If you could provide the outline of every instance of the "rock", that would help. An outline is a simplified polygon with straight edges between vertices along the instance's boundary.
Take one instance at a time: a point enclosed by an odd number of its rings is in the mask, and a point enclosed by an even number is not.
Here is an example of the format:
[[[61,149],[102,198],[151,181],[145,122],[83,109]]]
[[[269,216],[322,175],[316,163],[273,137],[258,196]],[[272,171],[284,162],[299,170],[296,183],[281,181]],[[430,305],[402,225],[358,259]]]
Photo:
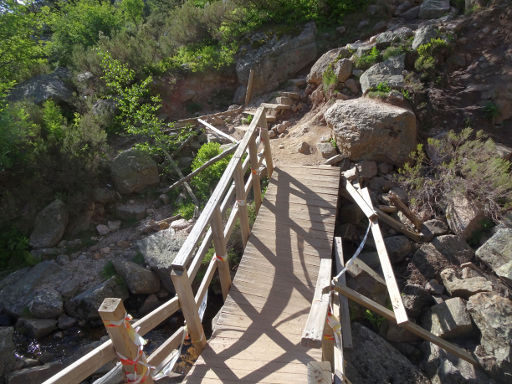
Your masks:
[[[88,71],[84,72],[83,72],[76,75],[76,78],[78,82],[85,82],[93,78],[94,76],[94,74]]]
[[[101,117],[105,122],[112,120],[117,110],[117,104],[115,100],[98,99],[93,105],[91,109],[92,114],[97,117]]]
[[[34,228],[30,236],[30,246],[37,248],[44,248],[53,247],[57,245],[64,234],[68,221],[68,212],[64,203],[61,200],[57,199],[37,214],[34,224]]]
[[[421,45],[429,43],[431,39],[436,38],[438,34],[438,29],[433,25],[429,24],[420,27],[415,31],[414,38],[412,45],[412,49],[416,50]]]
[[[361,384],[408,384],[412,383],[419,384],[426,384],[430,382],[411,362],[390,344],[371,330],[357,323],[352,323],[353,341],[357,348],[352,349],[346,356],[348,364],[346,375],[350,378],[351,382]]]
[[[448,258],[452,262],[459,265],[463,263],[473,260],[474,252],[468,244],[464,240],[459,237],[455,235],[444,235],[436,238],[432,240],[432,243],[436,249]]]
[[[68,70],[63,68],[59,68],[52,73],[40,75],[34,77],[14,87],[11,91],[8,98],[9,101],[14,102],[28,100],[33,102],[39,105],[50,99],[60,103],[65,103],[70,105],[73,97],[72,91],[69,85],[70,75]]]
[[[410,316],[414,318],[417,318],[423,314],[426,308],[433,304],[433,300],[430,294],[422,287],[418,285],[412,284],[407,284],[401,291],[401,295],[404,306]]]
[[[102,204],[107,204],[112,202],[115,201],[116,197],[115,191],[110,189],[98,187],[93,190],[93,198],[95,202],[98,202]]]
[[[348,59],[344,58],[335,62],[333,66],[333,70],[338,82],[344,82],[351,76],[352,72],[352,61]]]
[[[441,253],[430,243],[426,243],[421,246],[414,254],[412,259],[412,263],[426,279],[440,278],[440,272],[446,268],[453,265],[453,264],[446,256]]]
[[[269,92],[277,88],[279,84],[284,82],[297,73],[311,64],[317,58],[316,31],[316,27],[314,23],[307,23],[300,34],[294,37],[286,35],[280,38],[275,35],[272,39],[263,45],[256,48],[252,47],[241,47],[240,52],[245,48],[245,53],[238,56],[236,63],[236,71],[240,92],[238,92],[239,103],[243,103],[243,99],[248,81],[250,68],[254,69],[253,96],[257,96],[266,92]],[[253,39],[258,38],[254,34]],[[265,39],[264,34],[260,38]]]
[[[36,319],[20,317],[16,324],[16,329],[22,333],[35,338],[40,338],[48,335],[57,329],[57,321],[53,319]]]
[[[431,293],[439,296],[443,294],[444,292],[444,286],[439,283],[436,279],[432,279],[428,282],[426,283],[425,288],[427,291]]]
[[[428,231],[428,232],[434,236],[440,236],[448,233],[449,231],[447,226],[446,223],[440,220],[436,219],[432,219],[427,221],[426,220],[423,224],[423,225]]]
[[[361,29],[369,25],[369,20],[367,19],[363,19],[365,20],[360,21],[357,27],[357,29]]]
[[[184,219],[179,219],[174,221],[173,221],[170,226],[174,231],[179,231],[185,229],[191,225],[188,220]]]
[[[54,289],[50,288],[46,288],[37,291],[35,295],[29,303],[28,305],[28,309],[31,315],[40,318],[50,319],[57,318],[63,311],[63,302],[61,294]]]
[[[462,297],[462,298],[466,299],[475,294],[481,292],[492,291],[492,283],[482,276],[459,279],[456,274],[455,270],[451,268],[441,271],[441,278],[448,293],[452,296]]]
[[[417,341],[419,338],[418,336],[408,331],[404,328],[400,327],[392,322],[388,322],[386,331],[385,335],[385,339],[393,343],[408,343]]]
[[[419,17],[423,19],[432,19],[442,17],[450,11],[450,0],[424,0],[420,6]]]
[[[328,159],[336,155],[337,153],[336,148],[329,142],[325,142],[327,143],[317,143],[317,146],[316,144],[318,150],[321,154],[323,158]]]
[[[139,310],[142,315],[145,315],[149,313],[156,308],[161,305],[161,303],[157,296],[158,295],[152,294],[148,296],[147,296]]]
[[[362,252],[359,257],[359,258],[367,264],[372,268],[376,269],[380,268],[380,259],[378,255],[378,252]],[[341,238],[345,239],[345,236]],[[356,240],[359,240],[358,236]]]
[[[431,309],[431,313],[425,317],[425,328],[435,335],[444,338],[453,338],[469,336],[473,331],[473,326],[469,314],[466,310],[466,305],[465,300],[457,297],[449,299],[442,303],[434,305]]]
[[[408,27],[401,27],[394,30],[387,31],[379,34],[376,38],[376,42],[379,49],[381,49],[390,45],[393,43],[397,43],[403,41],[407,39],[413,35],[413,31]]]
[[[456,197],[450,198],[445,215],[449,226],[453,233],[459,235],[466,240],[470,238],[475,232],[481,229],[481,223],[486,217],[486,216],[483,210],[463,196],[458,196]]]
[[[404,236],[400,235],[398,236],[386,237],[384,240],[390,259],[391,263],[397,263],[403,260],[408,255],[412,252],[413,248],[411,242]]]
[[[129,202],[123,203],[117,203],[115,207],[117,217],[124,220],[140,220],[146,217],[146,209],[149,207],[145,201],[131,200],[127,201]]]
[[[76,325],[77,321],[75,318],[68,316],[65,314],[61,314],[63,315],[59,316],[57,325],[59,329],[64,330],[68,329]]]
[[[108,226],[103,224],[100,224],[96,226],[96,229],[99,235],[104,236],[111,232]]]
[[[116,271],[123,279],[126,283],[130,292],[133,294],[149,294],[158,292],[160,288],[160,282],[156,274],[131,261],[121,260],[117,260],[112,262]]]
[[[120,279],[114,276],[98,285],[86,290],[65,303],[66,312],[70,315],[79,319],[90,320],[94,320],[99,318],[98,309],[105,298],[110,297],[125,299],[129,296],[127,291],[123,283],[118,280]]]
[[[476,256],[481,260],[488,264],[497,275],[506,279],[512,282],[512,228],[499,228],[494,235],[479,248],[476,252]]]
[[[493,291],[488,293],[479,293],[470,297],[467,308],[473,320],[481,333],[481,339],[480,341],[482,349],[480,356],[486,370],[490,372],[492,376],[505,382],[509,382],[512,375],[512,301],[499,295]]]
[[[114,232],[119,230],[121,226],[121,222],[120,220],[116,220],[114,221],[108,221],[108,227],[111,232]]]
[[[0,327],[0,379],[9,372],[15,368],[16,362],[15,353],[16,347],[13,340],[14,332],[13,327]]]
[[[382,162],[378,164],[378,173],[381,175],[385,175],[392,172],[393,170],[393,166],[390,164],[383,162]]]
[[[169,292],[174,293],[174,289],[170,278],[171,266],[174,259],[186,238],[183,234],[175,233],[170,227],[169,229],[161,231],[145,238],[137,242],[138,249],[144,257],[145,262],[152,270],[156,272],[159,277],[162,284]]]
[[[307,155],[308,154],[310,154],[310,147],[308,143],[306,142],[302,142],[298,145],[297,150],[297,152]]]
[[[384,83],[388,85],[392,88],[402,89],[405,85],[403,73],[405,66],[405,55],[401,55],[392,57],[380,63],[375,64],[363,73],[360,78],[361,87],[363,94],[365,94],[372,89],[376,88],[380,83]]]
[[[387,162],[395,165],[400,166],[406,161],[410,153],[416,146],[416,117],[411,111],[398,107],[382,103],[372,99],[362,98],[343,101],[338,99],[324,114],[327,123],[332,128],[340,153],[354,161],[365,160],[371,160]]]
[[[406,19],[407,20],[411,20],[415,19],[419,17],[420,6],[415,6],[404,12],[400,15],[402,17]]]
[[[325,70],[337,60],[339,56],[345,52],[349,52],[344,48],[337,48],[329,51],[325,53],[313,64],[307,77],[308,84],[318,85],[322,84],[322,77]],[[349,68],[352,69],[352,67]]]
[[[5,278],[0,283],[0,301],[6,312],[14,316],[19,317],[26,313],[26,309],[38,290],[53,281],[56,275],[62,271],[62,267],[53,261],[44,261],[31,268],[25,268],[12,273]]]
[[[343,35],[345,33],[346,29],[346,27],[344,26],[340,26],[336,28],[336,32],[341,35]]]
[[[64,368],[63,364],[59,362],[53,362],[46,364],[23,369],[14,372],[7,376],[7,384],[39,384],[51,377]]]
[[[367,180],[372,178],[377,175],[378,171],[376,162],[374,161],[370,161],[366,160],[361,162],[356,163],[356,168],[360,178],[367,179]]]
[[[132,148],[122,152],[114,158],[110,166],[113,180],[117,190],[123,194],[127,194],[140,192],[149,187],[159,183],[159,175],[157,165],[153,159],[147,154]]]
[[[358,81],[355,80],[350,78],[345,81],[345,86],[354,94],[358,94],[360,89]]]

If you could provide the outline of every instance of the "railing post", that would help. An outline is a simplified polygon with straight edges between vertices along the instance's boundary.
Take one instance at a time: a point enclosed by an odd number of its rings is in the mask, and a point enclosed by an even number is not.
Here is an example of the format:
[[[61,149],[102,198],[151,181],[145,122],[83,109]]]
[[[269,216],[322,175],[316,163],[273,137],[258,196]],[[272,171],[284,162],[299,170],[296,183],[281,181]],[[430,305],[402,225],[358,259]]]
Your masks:
[[[270,178],[273,172],[273,165],[271,149],[266,118],[266,109],[264,108],[257,126],[261,127],[260,128],[260,134],[261,140],[264,146],[264,153],[267,170],[267,177]]]
[[[186,268],[182,271],[177,271],[173,270],[171,273],[171,277],[180,305],[180,307],[186,322],[187,328],[191,338],[191,342],[199,353],[207,343],[202,324],[198,312],[198,307],[195,301],[190,281],[187,274]]]
[[[247,106],[249,103],[252,97],[253,86],[254,82],[254,71],[251,67],[249,74],[247,89],[246,90],[245,101],[244,105]]]
[[[257,151],[256,140],[254,137],[249,143],[249,150],[250,162],[253,184],[252,182],[253,190],[255,207],[255,211],[258,212],[261,205],[262,200],[261,193],[261,189],[258,160]]]
[[[231,285],[231,279],[227,254],[226,244],[225,242],[222,218],[222,214],[219,206],[217,205],[212,215],[211,226],[215,251],[217,258],[217,264],[222,293],[225,301]]]
[[[250,231],[249,225],[247,205],[246,201],[244,177],[242,167],[242,160],[240,159],[237,164],[233,175],[235,183],[235,190],[239,213],[240,226],[241,230],[243,247],[245,248],[249,235]]]
[[[330,363],[332,368],[334,366],[334,347],[335,343],[334,334],[332,329],[326,320],[323,333],[322,346],[322,361],[326,361]]]
[[[122,368],[126,378],[134,374],[138,377],[142,376],[145,383],[153,383],[150,373],[150,369],[147,363],[146,356],[132,338],[133,332],[130,330],[131,326],[125,318],[127,314],[123,303],[121,299],[113,298],[105,298],[98,311],[112,342],[115,350],[122,359],[140,362],[137,364],[123,364]]]

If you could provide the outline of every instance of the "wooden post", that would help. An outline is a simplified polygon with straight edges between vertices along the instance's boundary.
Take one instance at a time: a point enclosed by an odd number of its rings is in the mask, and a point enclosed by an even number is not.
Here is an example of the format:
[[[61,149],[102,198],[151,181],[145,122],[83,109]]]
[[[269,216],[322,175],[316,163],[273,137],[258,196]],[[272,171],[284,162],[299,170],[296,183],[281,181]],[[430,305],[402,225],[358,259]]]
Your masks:
[[[239,213],[240,226],[242,235],[242,241],[244,248],[245,248],[249,235],[250,231],[246,199],[245,190],[245,185],[243,172],[242,167],[241,159],[237,164],[233,175],[235,183],[235,190]]]
[[[252,138],[249,144],[249,148],[250,164],[252,176],[253,184],[252,182],[253,190],[255,207],[255,211],[258,212],[261,205],[262,200],[261,193],[261,188],[259,170],[259,162],[257,154],[257,147],[255,138]]]
[[[266,109],[263,109],[263,112],[260,117],[258,124],[260,128],[260,136],[264,146],[264,153],[267,170],[267,177],[270,178],[273,172],[273,165],[271,149],[266,118]]]
[[[253,90],[254,78],[254,71],[251,67],[249,74],[248,82],[246,91],[245,100],[245,105],[246,107],[249,103],[251,99]]]
[[[331,367],[335,366],[334,365],[334,353],[335,339],[334,334],[332,329],[325,320],[325,324],[322,337],[322,361],[326,361],[330,363]]]
[[[135,374],[139,376],[145,375],[145,383],[153,383],[149,368],[143,364],[147,364],[146,355],[142,352],[142,356],[139,356],[139,348],[130,335],[129,329],[125,325],[126,310],[121,299],[113,298],[105,298],[98,311],[107,331],[117,353],[132,361],[139,361],[141,364],[131,365],[127,364],[122,366],[125,375]]]
[[[178,297],[181,309],[186,322],[188,331],[190,335],[192,343],[199,353],[207,343],[202,324],[198,312],[198,307],[195,301],[190,281],[188,277],[186,269],[182,271],[177,271],[173,270],[171,273],[171,277],[176,293]]]
[[[214,246],[217,259],[217,264],[222,293],[225,301],[231,285],[229,265],[223,227],[222,216],[220,207],[217,205],[212,216],[211,225]]]
[[[340,297],[341,315],[341,322],[343,338],[343,347],[348,348],[353,348],[352,338],[349,307],[348,300],[345,296]],[[342,239],[339,237],[335,237],[335,247],[336,275],[342,270],[345,265],[342,247]],[[346,286],[346,277],[344,273],[339,280],[338,283],[343,286]]]

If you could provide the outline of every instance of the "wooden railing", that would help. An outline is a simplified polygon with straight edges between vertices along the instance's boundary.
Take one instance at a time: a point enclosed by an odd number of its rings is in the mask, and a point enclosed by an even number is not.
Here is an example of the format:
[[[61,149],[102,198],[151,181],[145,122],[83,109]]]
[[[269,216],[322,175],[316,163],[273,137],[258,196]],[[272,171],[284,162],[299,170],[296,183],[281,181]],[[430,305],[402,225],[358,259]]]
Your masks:
[[[140,327],[138,333],[143,336],[181,309],[185,319],[186,327],[192,342],[199,352],[206,345],[206,339],[198,311],[199,305],[203,300],[216,271],[218,270],[223,297],[226,298],[231,284],[230,269],[227,253],[227,243],[232,233],[237,219],[239,219],[244,248],[250,232],[246,200],[252,188],[256,212],[258,211],[262,200],[260,175],[265,174],[270,177],[273,171],[273,165],[264,107],[260,107],[254,117],[244,137],[238,146],[221,178],[193,228],[174,260],[172,267],[171,277],[176,291],[176,296],[133,324],[133,328]],[[105,342],[49,379],[43,384],[69,384],[81,382],[107,363],[117,358],[115,351],[120,349],[115,339]],[[184,324],[147,358],[148,363],[155,366],[165,363],[166,358],[180,345],[185,329]],[[215,255],[209,263],[205,275],[194,295],[192,283],[213,241]],[[122,303],[117,303],[111,311],[119,314]],[[231,211],[224,224],[229,207]],[[108,320],[115,321],[120,320],[113,317]],[[250,166],[251,172],[245,177]],[[264,148],[259,151],[260,143]],[[104,321],[104,313],[100,313]]]

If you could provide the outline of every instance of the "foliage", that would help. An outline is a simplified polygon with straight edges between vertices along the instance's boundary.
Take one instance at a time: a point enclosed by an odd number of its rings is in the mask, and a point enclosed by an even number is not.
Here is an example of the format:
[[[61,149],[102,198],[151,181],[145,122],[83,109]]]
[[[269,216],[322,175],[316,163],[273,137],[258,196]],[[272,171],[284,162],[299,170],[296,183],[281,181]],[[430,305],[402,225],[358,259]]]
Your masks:
[[[182,69],[194,72],[201,72],[210,69],[220,69],[233,63],[237,48],[236,44],[218,46],[216,45],[207,44],[205,45],[193,45],[180,47],[175,55],[161,62],[161,68],[165,71],[172,69]]]
[[[381,55],[379,51],[376,47],[373,47],[370,51],[356,58],[354,65],[357,69],[361,69],[365,70],[369,68],[373,65],[380,61],[381,61]]]
[[[187,202],[189,203],[183,203],[179,205],[175,213],[180,215],[185,219],[189,220],[190,219],[194,216],[195,208],[195,204],[191,202]]]
[[[383,60],[387,60],[392,57],[398,56],[404,53],[405,53],[405,49],[401,46],[391,46],[387,48],[382,52],[382,58]]]
[[[322,79],[323,89],[325,93],[335,87],[338,81],[338,79],[334,71],[332,64],[329,64],[329,65],[326,69],[322,74]]]
[[[382,82],[380,82],[377,86],[372,89],[368,94],[369,97],[374,98],[386,98],[389,94],[390,91],[391,93],[391,88],[388,83]]]
[[[101,275],[103,278],[108,279],[116,275],[116,271],[112,261],[107,261],[104,265],[103,269],[102,267]]]
[[[143,0],[122,0],[120,4],[120,9],[126,21],[136,26],[142,22],[143,18],[144,3]]]
[[[415,62],[415,69],[419,72],[424,72],[423,78],[432,78],[436,68],[437,68],[441,61],[441,59],[448,45],[447,41],[443,39],[439,38],[432,38],[429,43],[424,44],[419,46],[417,50],[419,56],[418,57]]]
[[[228,156],[213,164],[194,177],[191,182],[196,191],[196,194],[200,200],[205,201],[208,199],[227,166],[232,156]],[[192,163],[192,171],[203,165],[207,161],[223,152],[222,151],[219,143],[211,142],[202,145]]]
[[[483,107],[483,111],[488,119],[494,122],[495,118],[499,115],[499,110],[497,105],[492,101],[488,101]]]
[[[412,205],[419,211],[425,211],[431,214],[442,214],[446,208],[450,200],[462,196],[466,197],[472,205],[482,207],[488,216],[497,221],[505,210],[512,206],[512,190],[511,163],[497,155],[495,143],[486,137],[482,131],[475,132],[470,128],[465,128],[459,134],[451,131],[441,138],[429,138],[428,143],[428,158],[421,144],[411,155],[410,160],[399,171],[399,181],[410,193]]]
[[[254,116],[252,115],[248,115],[247,117],[242,119],[242,123],[245,124],[249,125],[252,121]]]
[[[14,228],[5,228],[0,231],[0,271],[16,269],[29,265],[33,265],[36,263],[32,255],[28,252],[29,242],[27,237]]]
[[[369,322],[375,331],[377,332],[379,331],[381,326],[384,322],[385,318],[379,315],[374,313],[368,309],[366,309],[364,315],[365,319]]]

